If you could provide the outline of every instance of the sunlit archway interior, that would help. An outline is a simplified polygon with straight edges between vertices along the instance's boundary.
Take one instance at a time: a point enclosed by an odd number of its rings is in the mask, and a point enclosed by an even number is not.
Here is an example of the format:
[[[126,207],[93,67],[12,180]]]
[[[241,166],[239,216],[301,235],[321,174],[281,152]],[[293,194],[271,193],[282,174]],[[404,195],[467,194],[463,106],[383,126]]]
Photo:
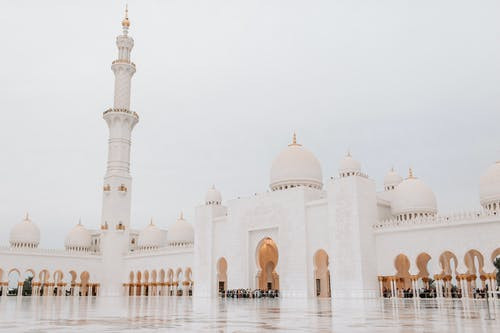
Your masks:
[[[257,251],[256,256],[258,268],[259,269],[256,277],[257,281],[257,285],[259,289],[266,290],[279,290],[279,276],[276,270],[278,262],[278,248],[275,242],[270,238],[265,238],[257,245]]]

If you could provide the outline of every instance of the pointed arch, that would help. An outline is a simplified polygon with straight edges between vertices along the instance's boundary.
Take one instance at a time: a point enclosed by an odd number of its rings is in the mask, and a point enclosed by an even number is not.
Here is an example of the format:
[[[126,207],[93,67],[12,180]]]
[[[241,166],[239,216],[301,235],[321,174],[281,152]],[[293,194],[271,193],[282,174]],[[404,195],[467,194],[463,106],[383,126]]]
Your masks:
[[[329,257],[327,253],[324,249],[320,249],[315,252],[313,259],[314,265],[315,294],[318,297],[331,297],[331,286],[329,266]]]
[[[224,257],[220,257],[217,261],[216,268],[217,266],[217,284],[218,292],[220,293],[224,293],[227,289],[227,268],[228,266],[227,261]]]

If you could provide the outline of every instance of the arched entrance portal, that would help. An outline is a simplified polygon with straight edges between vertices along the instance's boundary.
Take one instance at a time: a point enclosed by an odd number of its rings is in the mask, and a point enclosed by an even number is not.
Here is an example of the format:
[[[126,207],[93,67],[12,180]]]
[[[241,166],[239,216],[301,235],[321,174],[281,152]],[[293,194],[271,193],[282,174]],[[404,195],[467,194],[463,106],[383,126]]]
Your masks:
[[[217,285],[218,291],[219,293],[223,293],[226,291],[227,287],[227,262],[225,258],[221,256],[217,262]]]
[[[278,249],[276,243],[270,238],[265,238],[257,245],[256,259],[259,270],[256,277],[257,281],[257,285],[259,289],[266,290],[279,290],[279,276],[276,270],[278,262]]]
[[[329,258],[327,253],[322,248],[315,253],[314,258],[314,264],[315,268],[314,272],[315,284],[315,293],[317,297],[331,297],[330,273],[328,268],[329,262]]]

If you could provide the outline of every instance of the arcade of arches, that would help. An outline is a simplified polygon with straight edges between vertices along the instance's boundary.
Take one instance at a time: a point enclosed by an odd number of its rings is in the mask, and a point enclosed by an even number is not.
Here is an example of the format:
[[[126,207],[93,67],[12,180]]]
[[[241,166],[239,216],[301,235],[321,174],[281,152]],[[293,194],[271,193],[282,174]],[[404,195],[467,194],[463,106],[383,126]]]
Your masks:
[[[23,272],[16,268],[5,271],[0,268],[0,295],[3,296],[92,296],[98,296],[100,283],[91,282],[90,275],[86,270],[79,274],[73,270],[66,272],[59,270],[52,272],[46,269],[36,272],[32,269],[28,269]]]
[[[437,258],[432,258],[428,253],[424,252],[420,253],[416,258],[414,271],[419,273],[413,275],[410,273],[411,265],[410,259],[404,254],[398,254],[394,260],[395,275],[390,276],[378,276],[380,296],[389,297],[413,297],[413,295],[420,297],[451,297],[455,298],[468,297],[476,297],[481,291],[488,290],[495,290],[498,288],[496,278],[497,270],[490,272],[484,271],[485,260],[489,260],[493,263],[496,258],[500,256],[500,248],[496,248],[490,255],[485,257],[479,250],[472,249],[466,252],[462,261],[464,269],[459,271],[460,262],[459,258],[451,251],[445,251]],[[436,272],[430,272],[431,260],[437,260],[440,270]]]
[[[132,271],[129,274],[129,283],[124,283],[123,286],[125,295],[134,296],[192,296],[194,283],[192,280],[192,271],[190,267],[184,269],[180,268],[174,269],[170,268],[166,269],[137,271],[136,272]]]

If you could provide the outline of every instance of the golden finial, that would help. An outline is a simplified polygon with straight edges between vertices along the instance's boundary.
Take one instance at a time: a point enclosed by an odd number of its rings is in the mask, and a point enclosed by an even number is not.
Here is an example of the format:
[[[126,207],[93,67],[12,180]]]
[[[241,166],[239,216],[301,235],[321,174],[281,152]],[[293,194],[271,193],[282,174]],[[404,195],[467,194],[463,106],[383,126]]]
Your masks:
[[[301,145],[297,143],[297,139],[296,132],[293,133],[292,143],[288,145],[291,146],[301,146]]]
[[[408,178],[411,179],[415,178],[414,177],[412,168],[410,166],[409,170],[409,174]]]
[[[129,28],[130,24],[130,22],[128,16],[128,4],[126,4],[125,12],[125,16],[123,20],[122,21],[122,27],[127,28]]]

